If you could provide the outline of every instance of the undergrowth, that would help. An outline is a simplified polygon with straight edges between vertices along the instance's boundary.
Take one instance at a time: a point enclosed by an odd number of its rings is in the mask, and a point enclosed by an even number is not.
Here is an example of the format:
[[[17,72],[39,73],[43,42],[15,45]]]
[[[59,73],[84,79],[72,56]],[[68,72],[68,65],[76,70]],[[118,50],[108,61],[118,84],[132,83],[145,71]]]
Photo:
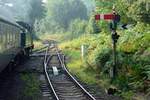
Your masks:
[[[112,66],[113,63],[112,58],[112,45],[111,38],[109,34],[102,33],[97,35],[91,35],[89,34],[80,36],[80,37],[73,40],[72,41],[64,42],[60,44],[60,48],[64,50],[67,56],[71,57],[71,61],[69,62],[68,67],[70,70],[72,72],[85,82],[92,83],[97,83],[101,86],[105,88],[107,88],[112,85],[116,87],[119,91],[117,94],[122,96],[123,97],[128,100],[133,98],[137,94],[143,94],[147,98],[150,93],[150,59],[150,44],[149,46],[150,38],[150,34],[149,27],[137,24],[134,28],[126,30],[127,31],[119,31],[120,37],[117,44],[117,67],[118,75],[115,80],[113,80],[112,84],[110,81],[109,71]],[[80,49],[83,44],[88,46],[86,57],[83,59],[80,57],[81,53],[80,54]],[[140,27],[145,27],[143,32],[143,30],[144,29]]]
[[[22,92],[24,93],[22,93],[24,100],[39,100],[40,90],[39,86],[40,84],[40,83],[37,79],[37,78],[36,74],[34,74],[26,73],[28,74],[24,73],[26,74],[21,74],[21,79],[24,81],[25,85],[25,86]]]

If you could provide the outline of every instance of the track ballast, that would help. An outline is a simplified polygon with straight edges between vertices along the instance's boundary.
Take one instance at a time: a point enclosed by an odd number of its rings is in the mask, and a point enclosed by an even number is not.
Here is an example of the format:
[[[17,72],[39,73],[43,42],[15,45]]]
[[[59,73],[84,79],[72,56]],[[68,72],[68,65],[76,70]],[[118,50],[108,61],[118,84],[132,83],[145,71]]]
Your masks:
[[[78,82],[69,72],[66,67],[64,63],[64,58],[63,54],[60,53],[58,49],[56,44],[50,44],[47,49],[45,54],[44,67],[45,74],[50,87],[51,87],[51,91],[52,89],[54,99],[59,100],[96,100],[93,96],[82,87]]]

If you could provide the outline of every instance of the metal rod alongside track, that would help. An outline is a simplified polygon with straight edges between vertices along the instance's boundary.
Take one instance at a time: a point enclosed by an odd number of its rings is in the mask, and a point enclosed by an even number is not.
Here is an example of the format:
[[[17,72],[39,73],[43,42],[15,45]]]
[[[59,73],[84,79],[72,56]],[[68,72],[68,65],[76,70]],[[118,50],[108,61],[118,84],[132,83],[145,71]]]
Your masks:
[[[53,93],[54,98],[57,100],[96,100],[90,93],[86,91],[83,87],[70,73],[67,69],[64,63],[64,59],[62,59],[61,54],[58,49],[56,45],[55,44],[55,48],[53,48],[53,51],[52,51],[50,47],[47,47],[47,49],[45,53],[44,66],[44,71],[49,85]],[[58,75],[55,75],[56,71]],[[53,52],[52,55],[51,56],[51,52]]]

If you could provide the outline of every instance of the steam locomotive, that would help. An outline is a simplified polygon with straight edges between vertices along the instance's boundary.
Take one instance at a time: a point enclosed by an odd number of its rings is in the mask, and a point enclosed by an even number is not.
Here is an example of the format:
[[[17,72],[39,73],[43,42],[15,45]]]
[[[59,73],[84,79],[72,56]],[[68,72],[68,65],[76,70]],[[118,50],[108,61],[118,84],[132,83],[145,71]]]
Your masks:
[[[0,72],[10,65],[14,64],[16,65],[20,63],[20,62],[24,57],[28,57],[31,52],[32,52],[33,46],[32,30],[30,26],[27,24],[23,22],[14,22],[6,20],[5,19],[0,17]],[[10,67],[10,69],[12,69],[11,66]]]

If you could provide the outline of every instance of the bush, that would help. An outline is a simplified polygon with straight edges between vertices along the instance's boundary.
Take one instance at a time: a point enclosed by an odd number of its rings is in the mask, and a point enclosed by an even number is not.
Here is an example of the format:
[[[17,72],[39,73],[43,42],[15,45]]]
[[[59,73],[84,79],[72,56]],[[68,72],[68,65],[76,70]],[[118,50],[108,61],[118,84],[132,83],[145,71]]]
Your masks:
[[[118,75],[114,81],[113,80],[113,85],[117,86],[118,88],[124,92],[123,94],[131,96],[130,91],[128,95],[128,90],[132,90],[134,92],[143,92],[143,91],[148,94],[149,94],[150,87],[147,83],[149,82],[150,76],[150,71],[149,67],[150,61],[149,62],[150,56],[150,50],[149,46],[150,36],[149,25],[143,24],[137,24],[134,28],[125,30],[126,31],[120,31],[117,33],[121,33],[120,36],[119,40],[117,44],[117,67]],[[111,40],[110,35],[106,34],[102,31],[101,34],[95,35],[84,35],[72,41],[67,43],[65,46],[71,50],[77,50],[79,51],[81,45],[84,44],[89,45],[88,50],[87,57],[86,55],[87,60],[86,63],[87,63],[85,68],[89,69],[90,68],[94,69],[96,74],[98,73],[99,74],[95,76],[101,76],[101,79],[106,80],[110,80],[110,77],[108,77],[109,73],[110,67],[112,67],[113,62],[112,55],[112,44]]]
[[[96,54],[95,55],[95,61],[97,68],[101,70],[102,72],[105,71],[106,71],[105,65],[107,61],[109,61],[111,57],[112,51],[110,48],[103,48]],[[108,70],[107,69],[107,71],[108,71]]]
[[[28,73],[26,74],[21,74],[21,79],[25,82],[25,86],[23,90],[23,98],[24,96],[25,100],[28,100],[30,98],[32,100],[39,100],[38,94],[39,96],[40,90],[39,85],[40,85],[38,80],[37,79],[37,75],[36,74],[32,74]]]

